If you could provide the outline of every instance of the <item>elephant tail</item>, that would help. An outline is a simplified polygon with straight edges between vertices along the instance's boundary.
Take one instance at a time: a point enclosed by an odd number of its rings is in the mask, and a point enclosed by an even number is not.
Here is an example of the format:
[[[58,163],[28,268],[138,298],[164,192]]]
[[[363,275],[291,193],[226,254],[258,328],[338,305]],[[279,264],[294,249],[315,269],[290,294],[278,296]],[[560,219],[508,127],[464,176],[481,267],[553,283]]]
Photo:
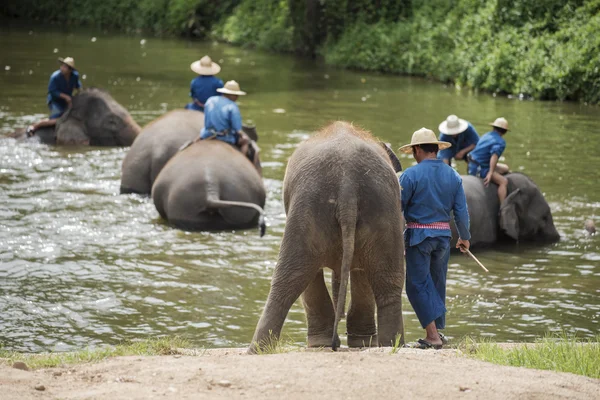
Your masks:
[[[228,201],[217,199],[208,199],[207,204],[210,207],[218,208],[233,207],[242,207],[251,208],[255,210],[259,213],[259,221],[260,237],[263,237],[266,231],[266,223],[264,210],[259,206],[253,203],[248,202]]]
[[[338,325],[345,308],[347,288],[350,276],[350,271],[353,259],[355,243],[355,235],[357,219],[357,202],[355,198],[356,190],[348,184],[347,190],[341,190],[340,199],[353,199],[343,205],[344,209],[338,212],[338,220],[341,226],[342,248],[341,278],[340,281],[339,294],[336,307],[332,341],[332,350],[337,351],[337,335]],[[344,192],[349,195],[344,196]]]

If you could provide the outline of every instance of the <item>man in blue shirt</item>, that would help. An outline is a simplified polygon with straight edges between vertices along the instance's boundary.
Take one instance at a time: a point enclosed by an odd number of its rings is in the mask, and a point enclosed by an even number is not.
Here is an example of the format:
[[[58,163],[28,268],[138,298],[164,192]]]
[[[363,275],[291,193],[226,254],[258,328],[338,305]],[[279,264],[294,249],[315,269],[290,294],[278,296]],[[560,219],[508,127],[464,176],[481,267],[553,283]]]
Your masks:
[[[200,140],[213,139],[220,140],[238,147],[244,155],[248,154],[250,140],[246,134],[242,131],[242,120],[240,111],[236,102],[239,96],[246,95],[240,88],[239,84],[235,81],[229,81],[221,88],[216,90],[224,95],[210,97],[205,104],[205,124],[201,131],[200,136]]]
[[[483,136],[469,156],[468,174],[484,178],[484,185],[488,186],[491,181],[498,185],[498,196],[501,205],[507,195],[507,189],[508,181],[503,175],[507,173],[509,169],[507,165],[498,163],[499,158],[505,149],[506,143],[503,137],[508,131],[508,122],[505,118],[500,117],[490,124],[494,129]]]
[[[44,127],[54,126],[58,118],[62,116],[67,109],[71,107],[72,101],[73,90],[82,88],[78,73],[75,67],[74,59],[70,57],[58,59],[60,65],[59,69],[51,75],[48,87],[47,103],[50,110],[50,114],[49,119],[41,121],[27,128],[27,132],[28,136],[32,136],[37,129]]]
[[[470,247],[469,216],[461,177],[457,172],[437,157],[438,150],[449,148],[450,143],[438,141],[433,131],[423,128],[414,133],[410,144],[401,147],[400,151],[408,154],[412,153],[418,164],[406,170],[399,178],[401,189],[401,202],[406,223],[405,240],[406,264],[406,292],[410,302],[422,326],[426,331],[426,338],[419,340],[415,347],[425,349],[442,347],[448,340],[437,330],[445,327],[445,307],[446,279],[450,248],[451,231],[449,222],[451,218],[450,213],[454,211],[454,219],[459,235],[456,247],[464,251]]]
[[[479,136],[475,129],[468,121],[459,118],[455,115],[451,115],[439,125],[440,136],[438,140],[450,143],[452,147],[438,151],[438,159],[442,159],[446,164],[451,165],[452,158],[459,160],[467,160],[466,155],[474,149],[479,140]]]
[[[204,111],[205,103],[210,97],[219,95],[216,89],[223,88],[223,81],[214,76],[214,75],[218,74],[221,68],[217,63],[212,62],[211,58],[207,55],[191,64],[191,69],[199,75],[191,81],[190,94],[193,101],[189,103],[185,106],[185,109],[200,111]]]

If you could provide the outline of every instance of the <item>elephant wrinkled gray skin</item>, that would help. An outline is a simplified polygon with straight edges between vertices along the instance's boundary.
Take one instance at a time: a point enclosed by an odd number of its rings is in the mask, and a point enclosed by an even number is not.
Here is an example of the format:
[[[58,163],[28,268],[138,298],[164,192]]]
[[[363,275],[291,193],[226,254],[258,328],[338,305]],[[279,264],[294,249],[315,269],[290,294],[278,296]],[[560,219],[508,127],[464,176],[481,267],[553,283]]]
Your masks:
[[[351,302],[347,317],[348,345],[352,347],[375,345],[392,345],[398,334],[403,342],[402,295],[405,274],[403,259],[403,219],[401,211],[399,183],[388,153],[369,133],[363,132],[344,122],[335,122],[299,146],[289,160],[284,180],[284,202],[287,218],[285,230],[267,301],[248,351],[252,353],[270,345],[279,338],[284,321],[292,305],[301,294],[307,317],[309,347],[332,346],[334,350],[340,345],[336,327],[343,314],[348,280],[351,279]],[[333,303],[325,284],[323,270],[326,266],[333,270]],[[375,321],[375,307],[377,307],[377,325]]]
[[[122,173],[120,189],[121,194],[133,193],[150,196],[153,183],[164,166],[178,151],[183,145],[199,137],[201,130],[204,126],[204,112],[180,109],[171,111],[156,119],[144,127],[123,161],[122,166]],[[258,141],[256,128],[244,125],[243,129],[253,141]]]
[[[554,225],[550,208],[539,189],[531,179],[522,173],[512,173],[505,176],[509,180],[508,189],[508,195],[501,209],[499,204],[496,185],[490,184],[487,188],[483,185],[483,180],[473,176],[462,176],[470,217],[471,246],[484,246],[499,242],[527,242],[548,243],[557,242],[561,238]],[[456,229],[452,222],[453,238],[457,237]]]
[[[153,183],[164,166],[183,144],[198,137],[204,125],[204,113],[192,110],[173,110],[156,119],[145,126],[127,154],[123,161],[120,190],[121,194],[134,193],[145,195],[150,195]]]
[[[259,225],[262,237],[265,229],[263,206],[264,207],[266,195],[262,179],[258,171],[259,165],[254,165],[239,150],[224,142],[217,140],[203,140],[194,143],[171,158],[157,176],[152,189],[152,197],[159,214],[173,226],[186,230],[225,230],[250,228]]]
[[[82,91],[73,97],[72,106],[57,122],[55,127],[42,128],[36,131],[32,138],[46,144],[69,145],[112,146],[130,146],[135,140],[141,129],[137,123],[133,120],[129,113],[106,92],[96,88],[90,88]],[[19,133],[19,137],[25,137],[24,131]]]

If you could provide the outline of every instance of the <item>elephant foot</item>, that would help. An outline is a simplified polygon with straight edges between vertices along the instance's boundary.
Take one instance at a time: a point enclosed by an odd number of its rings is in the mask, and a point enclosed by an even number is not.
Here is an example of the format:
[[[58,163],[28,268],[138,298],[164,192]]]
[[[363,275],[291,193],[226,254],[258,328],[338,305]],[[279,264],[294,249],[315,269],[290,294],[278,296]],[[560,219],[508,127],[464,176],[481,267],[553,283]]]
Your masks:
[[[347,338],[348,342],[348,346],[352,348],[373,347],[378,347],[378,338],[376,333],[374,334],[361,335],[348,333]]]
[[[332,347],[332,336],[320,335],[312,335],[307,337],[307,343],[309,348]],[[336,335],[336,347],[339,347],[341,342],[338,335]]]

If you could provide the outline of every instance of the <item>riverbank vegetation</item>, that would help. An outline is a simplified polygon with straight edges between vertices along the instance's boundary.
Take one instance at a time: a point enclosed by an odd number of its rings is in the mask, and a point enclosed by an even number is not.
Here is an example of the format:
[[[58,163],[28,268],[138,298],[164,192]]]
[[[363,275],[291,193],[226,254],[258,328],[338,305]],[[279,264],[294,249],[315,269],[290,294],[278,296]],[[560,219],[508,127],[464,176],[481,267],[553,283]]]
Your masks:
[[[323,56],[327,63],[346,68],[420,76],[491,92],[543,99],[577,100],[600,104],[600,0],[326,0],[223,0],[218,2],[203,0],[72,0],[57,3],[46,0],[8,0],[2,7],[2,14],[14,18],[26,18],[68,25],[101,25],[125,30],[146,29],[161,34],[208,36],[236,44],[276,51],[294,52],[310,56]]]
[[[4,362],[11,365],[15,362],[24,362],[30,369],[58,367],[64,365],[98,362],[110,357],[125,356],[154,356],[179,354],[179,349],[190,348],[190,343],[179,337],[162,337],[159,338],[128,342],[115,346],[86,349],[74,352],[30,353],[22,353],[4,350],[0,348],[0,362]]]
[[[473,357],[478,359],[496,364],[572,373],[593,378],[600,379],[600,335],[586,341],[578,340],[574,336],[559,335],[549,335],[533,343],[526,344],[522,343],[508,347],[499,345],[488,341],[478,342],[471,340],[466,340],[460,347]]]

